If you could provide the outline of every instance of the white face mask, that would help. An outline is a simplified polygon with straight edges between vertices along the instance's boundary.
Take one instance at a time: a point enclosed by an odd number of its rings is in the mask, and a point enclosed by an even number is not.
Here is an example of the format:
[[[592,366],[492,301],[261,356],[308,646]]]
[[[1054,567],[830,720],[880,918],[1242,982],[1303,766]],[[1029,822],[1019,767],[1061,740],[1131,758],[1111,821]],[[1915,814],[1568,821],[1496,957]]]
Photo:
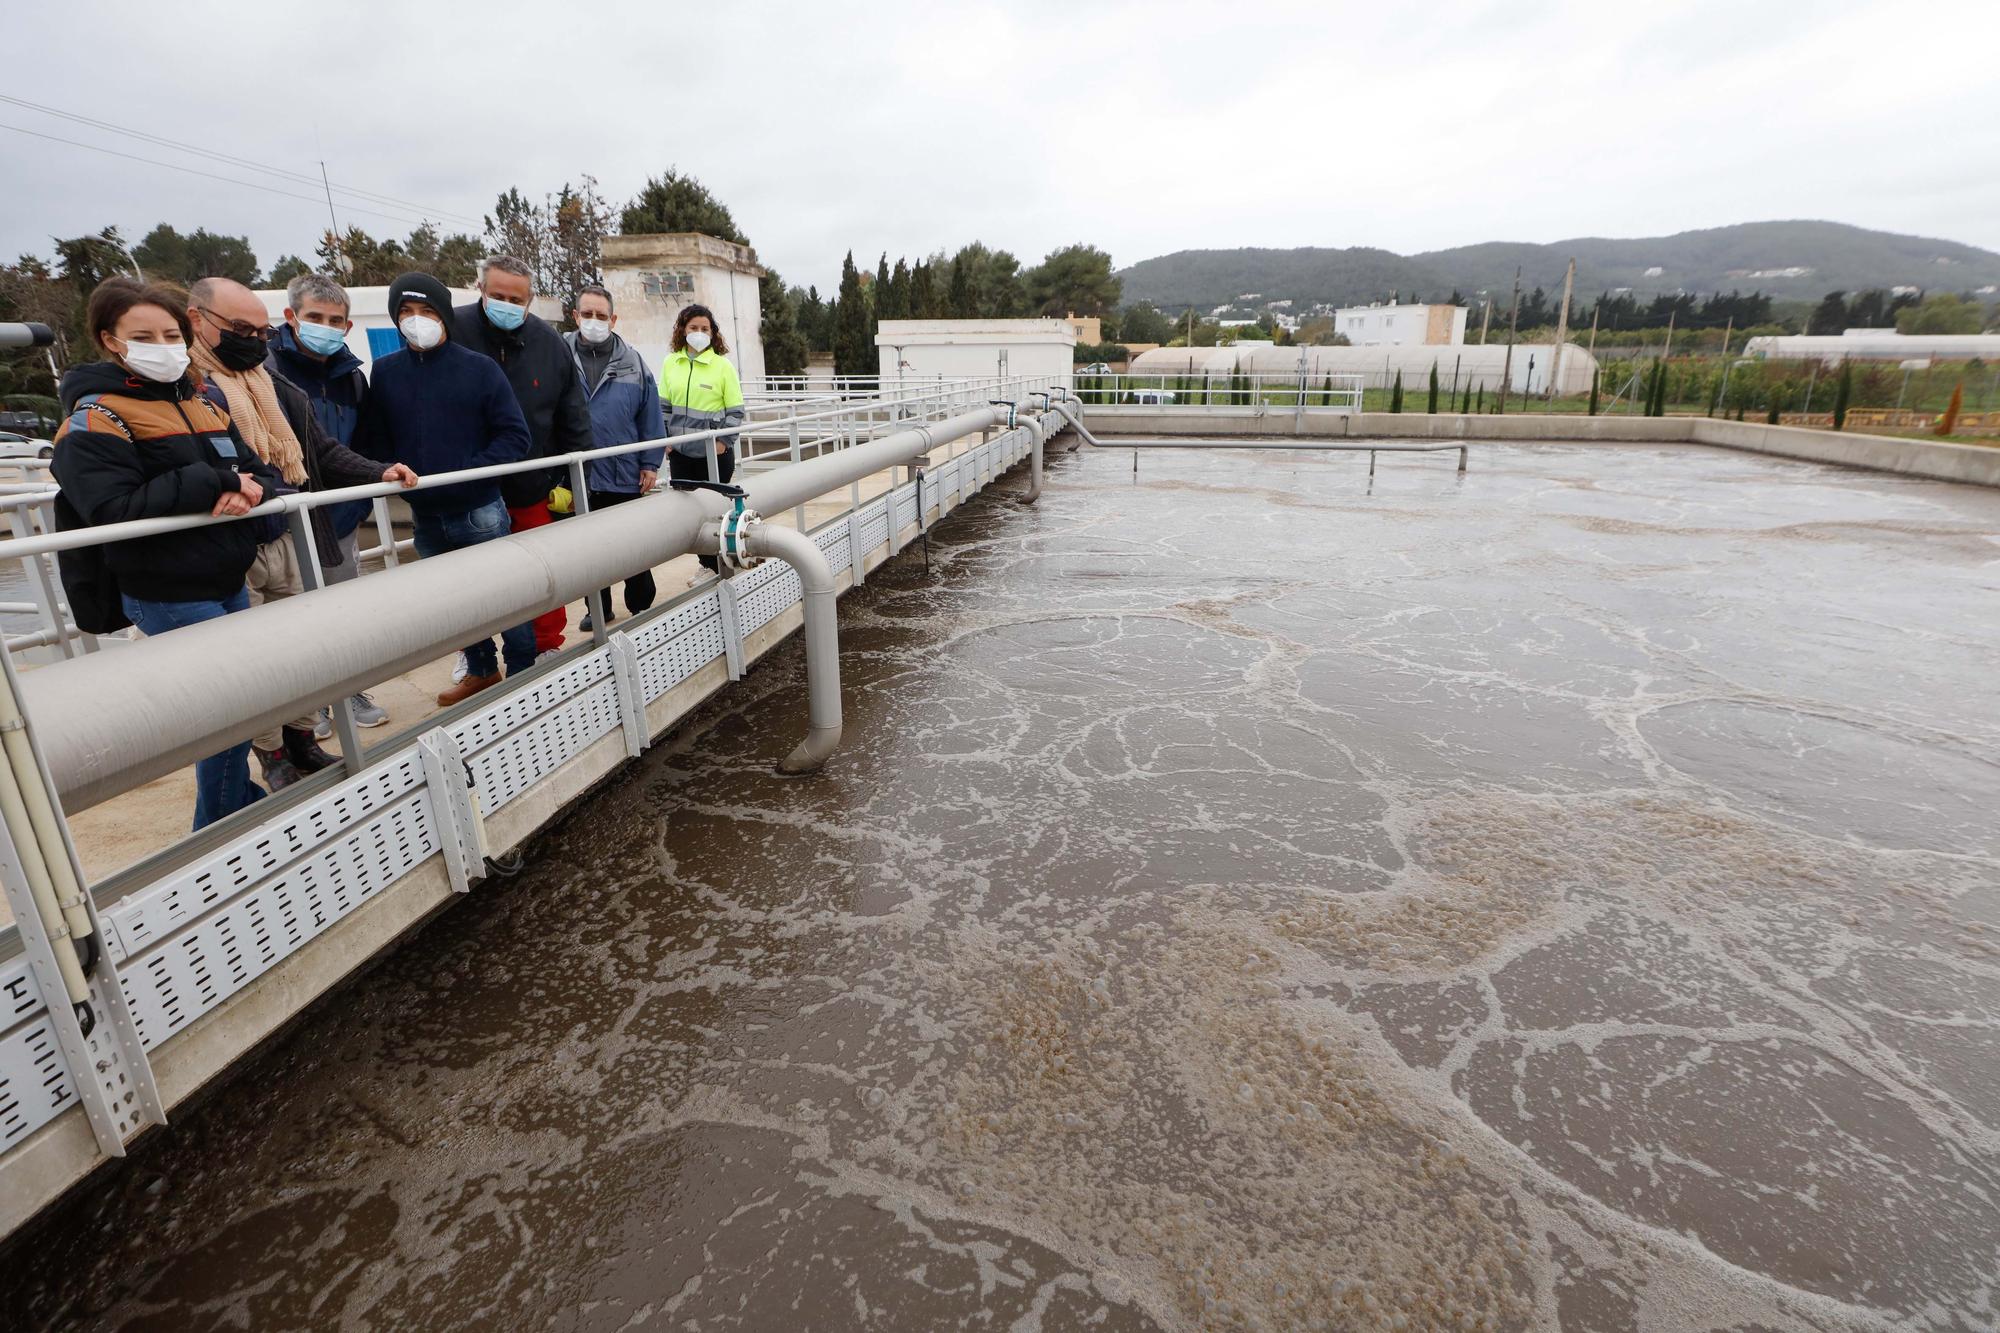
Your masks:
[[[611,326],[608,320],[587,318],[578,319],[578,330],[582,340],[593,345],[605,342],[610,336]]]
[[[410,345],[420,350],[430,350],[443,341],[444,329],[441,321],[429,316],[413,314],[404,317],[399,321],[398,328]]]
[[[173,383],[181,379],[189,369],[190,355],[184,343],[144,343],[128,341],[122,359],[126,367],[141,378],[160,383]]]
[[[685,335],[685,342],[688,348],[697,354],[704,352],[710,347],[712,339],[710,333],[703,331],[688,331]]]

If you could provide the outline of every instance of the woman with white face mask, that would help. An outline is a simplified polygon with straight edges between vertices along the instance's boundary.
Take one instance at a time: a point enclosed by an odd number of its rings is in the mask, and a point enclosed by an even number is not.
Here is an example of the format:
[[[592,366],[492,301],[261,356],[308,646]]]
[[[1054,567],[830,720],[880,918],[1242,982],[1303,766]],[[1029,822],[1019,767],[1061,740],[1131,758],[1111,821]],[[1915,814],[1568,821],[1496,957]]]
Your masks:
[[[660,394],[667,416],[666,428],[669,437],[742,425],[746,417],[740,382],[712,313],[706,306],[691,304],[680,311],[671,341],[672,352],[660,371]],[[735,435],[722,435],[712,440],[678,441],[668,457],[671,478],[677,483],[696,480],[730,481],[734,471]],[[700,556],[702,567],[712,572],[717,568],[715,556]]]
[[[65,420],[56,437],[52,468],[61,489],[56,501],[58,527],[65,530],[147,518],[195,514],[237,518],[257,506],[279,475],[245,444],[226,410],[206,396],[190,367],[188,297],[176,289],[117,276],[98,286],[87,304],[87,329],[92,343],[109,359],[75,367],[64,376],[60,391]],[[245,574],[254,562],[265,518],[213,524],[61,553],[60,564],[68,600],[79,627],[100,634],[133,624],[150,637],[248,608]],[[246,741],[198,762],[194,828],[201,828],[265,794],[249,779]]]

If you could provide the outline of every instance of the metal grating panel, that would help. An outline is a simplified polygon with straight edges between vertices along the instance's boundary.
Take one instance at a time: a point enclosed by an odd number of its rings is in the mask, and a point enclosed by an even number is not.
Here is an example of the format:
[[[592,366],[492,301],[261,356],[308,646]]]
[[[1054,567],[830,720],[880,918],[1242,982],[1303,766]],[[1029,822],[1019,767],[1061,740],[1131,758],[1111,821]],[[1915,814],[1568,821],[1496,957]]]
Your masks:
[[[631,633],[642,657],[705,621],[720,619],[719,596],[713,588],[702,595],[693,598]]]
[[[120,899],[104,911],[109,950],[118,962],[224,902],[366,816],[401,797],[422,782],[422,767],[413,749],[344,782],[314,800],[249,833],[164,880]]]
[[[0,1032],[43,1006],[38,984],[34,978],[32,964],[25,952],[0,964]]]
[[[481,809],[489,817],[529,787],[558,768],[596,739],[622,726],[614,684],[609,676],[608,657],[599,657],[605,668],[604,678],[495,745],[473,756],[470,761]]]
[[[815,543],[826,558],[832,571],[836,575],[849,568],[851,563],[848,540],[848,533],[844,524],[831,524],[814,537]]]
[[[121,972],[127,1002],[143,1043],[150,1049],[218,1004],[439,850],[427,790],[418,790],[385,809],[292,868],[136,956]]]
[[[776,618],[802,598],[802,585],[796,573],[787,565],[777,562],[770,562],[777,565],[778,574],[764,582],[762,587],[741,598],[739,605],[740,632],[746,637]]]
[[[534,685],[506,698],[447,729],[463,755],[474,756],[553,708],[585,693],[591,686],[610,679],[611,667],[607,650],[599,648],[584,655],[578,661],[537,681]]]
[[[640,658],[640,673],[644,696],[649,703],[693,675],[706,664],[724,655],[725,649],[719,608],[712,615],[666,643],[663,647]]]
[[[0,1038],[0,1150],[11,1146],[77,1102],[53,1028],[45,1014]]]

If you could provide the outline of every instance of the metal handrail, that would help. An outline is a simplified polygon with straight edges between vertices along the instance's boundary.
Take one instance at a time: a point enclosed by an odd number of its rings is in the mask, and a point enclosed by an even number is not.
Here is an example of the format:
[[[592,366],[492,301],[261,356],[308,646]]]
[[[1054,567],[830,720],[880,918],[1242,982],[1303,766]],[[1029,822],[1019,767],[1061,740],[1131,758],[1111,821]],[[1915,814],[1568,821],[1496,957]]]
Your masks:
[[[721,437],[743,435],[750,427],[746,424],[504,463],[425,475],[414,488],[394,483],[374,483],[284,495],[267,501],[240,515],[185,515],[133,520],[59,532],[0,539],[0,558],[21,558],[258,517],[285,516],[330,505],[400,495],[419,490],[565,467],[577,467],[595,460],[643,452],[682,443],[711,443]],[[756,423],[761,430],[850,415],[864,406],[902,405],[878,399]],[[1047,377],[1019,377],[1003,382],[1023,393],[1047,381]],[[919,398],[953,396],[961,391],[949,388]]]

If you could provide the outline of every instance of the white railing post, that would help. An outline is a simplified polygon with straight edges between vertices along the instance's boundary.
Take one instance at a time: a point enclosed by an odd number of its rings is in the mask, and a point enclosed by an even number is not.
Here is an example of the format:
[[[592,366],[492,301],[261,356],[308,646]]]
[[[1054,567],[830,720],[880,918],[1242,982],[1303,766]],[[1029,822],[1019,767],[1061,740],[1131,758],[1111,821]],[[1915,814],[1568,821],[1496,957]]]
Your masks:
[[[485,875],[486,846],[482,816],[472,785],[469,770],[450,732],[438,727],[420,736],[417,742],[442,856],[454,891],[462,894]]]

